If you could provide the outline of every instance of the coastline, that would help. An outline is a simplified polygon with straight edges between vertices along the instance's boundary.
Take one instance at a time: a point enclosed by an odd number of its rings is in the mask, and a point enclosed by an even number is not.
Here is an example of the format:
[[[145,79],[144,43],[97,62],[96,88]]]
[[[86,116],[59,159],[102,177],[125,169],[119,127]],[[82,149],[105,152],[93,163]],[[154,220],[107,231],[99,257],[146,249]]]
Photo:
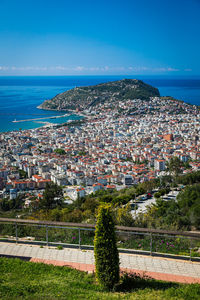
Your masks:
[[[6,132],[17,131],[23,127],[23,130],[38,128],[39,124],[28,122],[24,123],[23,126],[11,122],[15,119],[19,119],[34,118],[36,114],[39,116],[48,118],[54,114],[61,114],[69,112],[70,114],[82,117],[86,117],[86,115],[81,112],[67,110],[45,109],[41,107],[42,99],[51,99],[56,95],[76,86],[84,86],[96,84],[124,78],[133,78],[133,76],[114,76],[98,78],[94,76],[84,77],[74,76],[64,77],[66,76],[56,77],[34,77],[23,77],[1,78],[0,87],[0,132]],[[146,83],[151,84],[159,89],[161,96],[171,95],[172,97],[193,105],[200,106],[200,78],[176,78],[172,77],[168,78],[158,77],[141,76],[138,78],[145,81]],[[38,86],[38,81],[39,79],[40,86]]]
[[[75,110],[69,109],[65,110],[65,109],[60,110],[56,109],[46,108],[41,107],[42,104],[36,107],[37,108],[41,110],[49,111],[64,112],[68,112],[71,114],[68,116],[73,115],[82,117],[86,117],[88,116],[84,113],[82,112],[76,112]]]
[[[66,123],[70,124],[72,122],[80,120],[87,117],[85,114],[80,113],[76,113],[73,111],[69,111],[68,109],[69,114],[65,114],[60,116],[47,116],[43,118],[30,119],[26,119],[22,120],[11,121],[12,123],[17,124],[19,123],[20,128],[11,130],[0,131],[0,135],[5,133],[32,130],[36,130],[39,128],[45,127],[48,128],[53,127],[62,126]],[[43,121],[41,120],[49,119],[53,119],[58,120],[56,119],[61,119],[63,118],[69,118],[71,119],[66,120],[61,123],[55,123],[47,121]],[[34,126],[33,128],[24,128],[23,129],[21,123],[29,123],[29,122],[33,124],[38,124],[38,126]],[[67,112],[65,111],[53,110],[56,112]],[[43,110],[49,110],[47,109],[39,108]],[[74,116],[75,118],[75,119],[73,118]]]
[[[48,108],[41,107],[42,104],[36,107],[36,108],[41,110],[50,111],[65,112],[69,112],[73,115],[79,115],[85,117],[83,116],[87,116],[82,112],[83,113],[77,112],[75,110],[69,109],[66,110],[64,109],[61,110]]]

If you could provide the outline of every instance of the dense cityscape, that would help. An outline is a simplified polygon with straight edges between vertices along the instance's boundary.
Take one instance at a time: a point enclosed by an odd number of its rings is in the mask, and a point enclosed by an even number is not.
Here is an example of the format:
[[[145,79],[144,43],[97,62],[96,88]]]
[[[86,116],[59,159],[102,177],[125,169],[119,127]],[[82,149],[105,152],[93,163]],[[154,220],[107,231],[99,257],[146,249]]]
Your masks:
[[[64,188],[66,203],[96,191],[106,189],[119,189],[169,174],[167,165],[172,157],[178,157],[183,164],[182,169],[183,174],[189,172],[199,170],[200,166],[199,132],[200,128],[199,118],[200,114],[197,106],[184,103],[177,100],[155,97],[148,101],[137,99],[120,102],[112,111],[108,103],[102,104],[81,112],[85,117],[81,120],[59,126],[52,125],[30,130],[8,132],[0,134],[1,145],[0,150],[0,181],[1,197],[15,198],[20,193],[24,193],[26,197],[25,206],[29,206],[32,195],[38,196],[38,201],[47,185],[51,181]],[[128,109],[135,112],[126,113]]]

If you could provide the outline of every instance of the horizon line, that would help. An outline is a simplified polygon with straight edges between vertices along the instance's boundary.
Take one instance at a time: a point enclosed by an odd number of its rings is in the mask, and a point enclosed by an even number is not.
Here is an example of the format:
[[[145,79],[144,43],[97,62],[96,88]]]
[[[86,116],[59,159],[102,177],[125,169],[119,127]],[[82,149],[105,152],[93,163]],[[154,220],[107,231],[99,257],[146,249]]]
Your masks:
[[[67,75],[61,74],[49,75],[45,74],[41,75],[30,75],[32,74],[27,75],[23,74],[25,75],[0,75],[0,79],[2,77],[71,77],[69,76],[78,77],[82,77],[87,76],[87,77],[91,76],[100,77],[112,77],[114,76],[119,77],[126,76],[130,77],[135,76],[145,76],[158,77],[156,76],[163,77],[200,77],[200,74],[162,74],[132,74],[134,75],[128,74],[65,74]]]

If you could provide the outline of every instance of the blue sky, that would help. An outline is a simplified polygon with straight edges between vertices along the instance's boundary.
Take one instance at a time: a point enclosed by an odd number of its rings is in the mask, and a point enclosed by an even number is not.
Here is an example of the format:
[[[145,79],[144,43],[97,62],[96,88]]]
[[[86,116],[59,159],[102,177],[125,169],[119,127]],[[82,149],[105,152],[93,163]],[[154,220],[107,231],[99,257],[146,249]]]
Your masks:
[[[101,75],[123,74],[132,75],[138,74],[163,75],[200,75],[200,69],[200,0],[86,0],[0,0],[0,76],[9,75]]]

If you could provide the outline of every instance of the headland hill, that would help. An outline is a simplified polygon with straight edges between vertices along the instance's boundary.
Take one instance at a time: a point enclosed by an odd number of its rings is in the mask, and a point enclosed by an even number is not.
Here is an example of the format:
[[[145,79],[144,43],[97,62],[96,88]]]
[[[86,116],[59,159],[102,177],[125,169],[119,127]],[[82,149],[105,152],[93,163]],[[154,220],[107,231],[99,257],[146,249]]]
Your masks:
[[[112,111],[112,114],[116,117],[120,115],[135,115],[149,113],[162,112],[166,111],[170,114],[175,114],[186,113],[194,109],[195,105],[194,106],[169,96],[161,97],[158,89],[137,79],[121,79],[123,80],[113,81],[91,86],[77,87],[66,91],[57,95],[51,99],[45,100],[42,104],[38,106],[39,109],[72,112],[81,113],[88,115],[95,113],[99,113],[102,111]],[[195,107],[195,114],[197,109],[199,107]]]
[[[121,80],[108,82],[92,86],[76,87],[67,91],[57,95],[53,99],[44,101],[38,108],[50,110],[60,110],[65,111],[72,110],[81,111],[99,107],[104,106],[108,106],[112,109],[119,105],[119,102],[123,102],[125,104],[128,100],[133,99],[140,99],[144,101],[149,101],[151,96],[152,97],[160,96],[159,90],[144,82],[140,80],[134,79],[125,79]]]

